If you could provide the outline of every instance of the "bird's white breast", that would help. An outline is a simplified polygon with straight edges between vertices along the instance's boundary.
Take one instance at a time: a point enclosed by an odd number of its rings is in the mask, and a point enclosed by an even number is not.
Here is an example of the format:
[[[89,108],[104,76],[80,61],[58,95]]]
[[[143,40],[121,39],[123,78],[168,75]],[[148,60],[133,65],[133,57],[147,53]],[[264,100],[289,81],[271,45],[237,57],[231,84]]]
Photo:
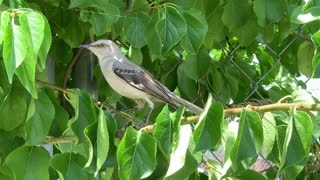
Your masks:
[[[129,84],[124,80],[116,75],[113,71],[112,69],[113,61],[102,61],[104,62],[99,62],[100,64],[101,71],[102,71],[105,78],[109,84],[112,88],[114,90],[121,95],[132,99],[144,99],[145,97],[149,97],[149,95],[144,92],[139,90],[135,88]]]

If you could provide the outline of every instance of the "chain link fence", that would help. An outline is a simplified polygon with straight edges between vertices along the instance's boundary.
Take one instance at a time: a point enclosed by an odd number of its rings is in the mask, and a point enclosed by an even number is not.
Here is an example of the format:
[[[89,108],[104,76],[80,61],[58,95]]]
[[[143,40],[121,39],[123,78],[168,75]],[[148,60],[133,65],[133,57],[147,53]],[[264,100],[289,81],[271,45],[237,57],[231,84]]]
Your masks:
[[[258,90],[264,79],[272,72],[278,70],[276,67],[279,65],[288,73],[290,73],[286,66],[281,63],[284,53],[293,45],[295,41],[300,40],[299,35],[293,36],[292,40],[287,43],[280,51],[273,48],[267,44],[259,44],[264,46],[269,55],[275,56],[275,61],[271,68],[263,74],[262,73],[260,77],[257,81],[252,77],[235,62],[234,56],[236,52],[241,48],[239,44],[230,54],[229,62],[231,62],[239,71],[243,75],[250,81],[252,88],[249,93],[244,100],[244,102],[235,106],[240,106],[244,107],[249,104],[245,101],[250,101],[251,97],[252,99],[254,94],[259,97],[261,101],[266,100],[263,96]],[[305,77],[297,78],[295,76],[291,76],[298,85],[298,81],[305,83],[308,91],[313,94],[316,98],[320,99],[320,79],[309,79]],[[259,153],[259,156],[257,160],[251,167],[252,170],[265,174],[268,169],[272,168],[277,171],[276,167],[274,167],[273,163],[269,161],[264,157],[262,153]],[[222,146],[215,151],[208,151],[205,153],[207,158],[216,161],[221,165],[223,164],[223,158],[224,156]],[[206,167],[203,163],[200,167],[206,169]],[[312,43],[310,39],[307,41]],[[250,103],[249,103],[251,105],[255,105]],[[301,39],[305,41],[305,39]]]

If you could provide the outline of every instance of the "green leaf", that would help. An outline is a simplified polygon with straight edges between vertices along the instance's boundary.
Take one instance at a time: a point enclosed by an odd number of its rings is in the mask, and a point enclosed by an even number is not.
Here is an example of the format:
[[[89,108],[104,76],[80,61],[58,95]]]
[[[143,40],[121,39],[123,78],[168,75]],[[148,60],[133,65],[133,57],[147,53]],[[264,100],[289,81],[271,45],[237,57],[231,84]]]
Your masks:
[[[144,39],[149,48],[151,53],[156,56],[161,56],[162,43],[161,42],[160,37],[156,31],[155,27],[160,18],[160,17],[157,11],[155,11],[149,21],[144,31]]]
[[[126,133],[120,143],[117,152],[117,157],[119,172],[120,179],[141,179],[150,176],[156,167],[156,143],[152,136],[147,133],[142,132],[134,130],[132,126],[126,129]]]
[[[265,26],[265,25],[270,23],[279,22],[286,12],[285,3],[283,0],[257,0],[255,1],[254,2],[254,6],[253,8],[256,15],[258,19],[258,22],[260,26]]]
[[[110,30],[111,25],[118,21],[120,14],[119,8],[111,4],[107,4],[106,6],[102,6],[101,11],[97,12],[91,12],[91,17],[89,20],[89,22],[92,26],[94,31],[97,36],[100,36],[104,34]]]
[[[265,180],[266,178],[260,173],[253,170],[249,170],[251,169],[247,170],[243,172],[239,175],[234,178],[241,180],[254,179]]]
[[[133,62],[138,65],[141,65],[143,61],[143,55],[140,49],[135,48],[131,45],[129,49],[128,56],[132,62]]]
[[[0,179],[11,180],[15,180],[15,175],[13,171],[8,167],[4,165],[3,165],[1,166],[0,167]]]
[[[66,180],[71,179],[86,180],[90,179],[94,179],[94,175],[87,172],[83,168],[84,165],[86,161],[84,157],[79,154],[69,153],[60,153],[62,154],[57,154],[52,157],[50,161],[50,166],[55,170],[56,170],[59,176],[59,179],[64,179]]]
[[[18,77],[21,83],[30,94],[35,98],[37,98],[37,90],[35,86],[35,78],[36,64],[36,60],[32,51],[31,45],[29,44],[25,47],[27,50],[26,58],[22,64],[16,69],[16,74]]]
[[[203,49],[204,50],[200,50],[198,54],[194,55],[189,54],[186,56],[185,63],[184,67],[186,68],[185,71],[187,76],[192,79],[194,80],[198,80],[206,74],[207,74],[208,71],[210,67],[211,61],[211,59],[208,52],[207,51]]]
[[[1,45],[4,38],[4,37],[6,30],[7,27],[9,22],[9,13],[7,11],[3,11],[0,16],[0,45]]]
[[[263,153],[264,157],[268,157],[268,156],[271,152],[273,148],[275,141],[277,131],[276,126],[275,120],[271,112],[266,112],[263,117],[262,121],[263,129]]]
[[[107,125],[106,117],[102,108],[100,108],[99,111],[98,125],[97,134],[97,167],[96,169],[98,172],[105,161],[107,157],[109,150],[109,145],[110,147],[109,140],[109,135]]]
[[[29,97],[28,94],[22,87],[18,86],[14,83],[10,91],[6,94],[2,103],[0,106],[0,129],[7,130],[5,131],[10,131],[17,127],[18,126],[23,122],[26,120],[27,111],[28,107],[28,101]]]
[[[144,30],[146,27],[149,20],[149,16],[145,13],[131,13],[125,17],[123,26],[125,34],[126,39],[131,43],[131,45],[137,48],[142,48],[146,43],[144,39]]]
[[[308,157],[312,136],[312,122],[309,115],[305,112],[298,111],[298,112],[290,112],[291,117],[289,119],[288,126],[286,132],[284,143],[283,143],[280,166],[280,172],[284,170],[290,171],[286,173],[291,173],[291,177],[296,177],[301,170],[296,172],[296,168],[291,169],[286,169],[297,165],[304,166]]]
[[[70,0],[70,3],[69,8],[74,8],[79,7],[83,8],[92,7],[105,7],[109,5],[109,0],[102,0],[104,1],[100,0]]]
[[[176,5],[181,8],[188,9],[192,8],[193,7],[195,3],[194,0],[167,0],[166,2],[175,4]]]
[[[6,29],[4,37],[3,46],[3,58],[8,78],[10,83],[12,83],[13,74],[15,73],[16,68],[20,66],[25,59],[27,54],[27,48],[26,50],[27,45],[26,40],[26,34],[24,28],[20,26],[14,24],[10,24]]]
[[[153,134],[165,156],[169,157],[172,147],[177,140],[180,127],[180,121],[183,114],[184,109],[183,108],[179,108],[175,113],[170,113],[169,109],[167,104],[162,110],[157,117],[156,122],[157,126],[155,128],[153,132]]]
[[[0,157],[1,159],[5,159],[8,155],[9,154],[17,148],[21,146],[25,143],[24,139],[22,137],[18,137],[20,134],[17,133],[17,131],[8,131],[0,130],[0,145],[1,143],[0,150]],[[1,174],[1,171],[0,173]],[[1,175],[0,176],[1,178]]]
[[[196,159],[194,157],[189,150],[187,150],[184,161],[183,167],[181,168],[177,171],[169,176],[167,176],[163,179],[188,179],[191,174],[195,172],[196,173],[198,173],[196,169],[197,169],[198,165],[198,163]]]
[[[226,28],[222,21],[223,8],[221,6],[217,6],[214,10],[206,19],[207,19],[208,27],[208,32],[205,39],[205,43],[206,47],[210,48],[213,46],[213,42],[215,41],[219,41],[217,42],[224,40],[227,32]]]
[[[75,111],[75,116],[69,121],[69,125],[77,136],[79,138],[79,142],[85,142],[87,141],[87,137],[85,137],[84,130],[86,127],[96,121],[97,121],[95,106],[89,94],[84,91],[77,90],[77,94],[68,94],[69,99],[68,100],[71,104]]]
[[[40,47],[38,55],[39,59],[38,64],[42,71],[45,67],[46,62],[47,58],[47,55],[49,51],[51,44],[52,40],[50,27],[48,22],[44,15],[43,17],[44,21],[44,28],[43,33],[44,35],[42,43]]]
[[[50,158],[49,154],[43,147],[31,146],[22,146],[16,149],[8,155],[5,161],[5,164],[15,173],[16,177],[16,179],[41,179],[46,180],[44,179],[49,179],[49,162]]]
[[[233,30],[239,39],[240,44],[243,46],[248,46],[253,42],[255,41],[257,36],[259,32],[259,26],[255,17],[251,16],[251,18],[242,26]]]
[[[315,48],[314,56],[313,57],[312,62],[312,66],[313,72],[315,72],[319,64],[320,58],[320,30],[318,31],[314,34],[311,37],[312,40],[314,44]]]
[[[55,116],[55,109],[50,99],[44,91],[40,91],[38,95],[39,95],[38,99],[34,102],[35,106],[35,110],[31,118],[27,120],[25,127],[26,133],[26,144],[31,145],[36,145],[41,144],[43,140],[47,137],[53,120]]]
[[[181,41],[181,46],[188,52],[195,54],[198,52],[202,44],[208,30],[208,27],[204,20],[198,18],[190,13],[186,12],[185,12],[182,14],[186,22],[187,26],[187,32],[184,36]]]
[[[67,93],[68,100],[72,106],[74,111],[74,116],[70,119],[68,123],[68,127],[63,134],[66,136],[76,136],[78,143],[76,144],[59,144],[59,148],[61,152],[68,152],[77,153],[83,156],[86,160],[84,167],[89,167],[93,159],[93,147],[96,143],[96,137],[97,121],[96,112],[95,106],[90,96],[84,91],[76,90],[76,93]]]
[[[189,144],[192,134],[191,126],[189,125],[182,125],[179,132],[179,140],[177,143],[176,147],[171,154],[170,159],[170,163],[167,171],[166,176],[167,177],[171,176],[180,170],[185,164],[186,156]]]
[[[138,9],[142,9],[147,8],[149,4],[148,3],[147,1],[143,0],[132,0],[132,4],[131,9],[133,10]]]
[[[196,82],[188,77],[187,74],[189,72],[186,72],[185,64],[184,63],[178,66],[177,73],[179,89],[182,90],[179,92],[183,92],[188,98],[192,100],[196,99],[198,95],[197,92],[197,86]]]
[[[306,103],[313,104],[317,103],[311,93],[304,89],[300,89],[296,90],[296,91],[292,93],[292,96],[293,102],[298,103]]]
[[[297,58],[299,71],[303,74],[308,77],[311,77],[313,73],[312,63],[313,57],[314,49],[313,45],[307,42],[303,42],[299,47],[297,53]]]
[[[312,7],[306,10],[303,9],[303,5],[296,7],[293,11],[291,15],[291,22],[298,24],[303,24],[318,20],[320,20],[320,7],[318,6]]]
[[[86,25],[80,21],[79,22],[79,17],[77,13],[70,11],[65,11],[61,10],[55,13],[57,17],[51,22],[55,24],[54,25],[53,28],[60,38],[66,42],[69,46],[73,48],[78,47],[82,44],[84,40],[85,31]],[[59,18],[58,17],[63,15],[63,17]]]
[[[252,160],[250,159],[257,157],[257,156],[260,151],[262,147],[263,141],[263,134],[262,123],[260,118],[257,112],[244,109],[243,109],[240,116],[240,122],[238,131],[238,135],[234,145],[232,147],[230,156],[232,163],[232,167],[235,171],[239,171],[244,165],[246,168],[253,164]]]
[[[45,22],[42,16],[38,13],[31,11],[24,11],[24,13],[20,15],[19,20],[22,26],[25,30],[25,34],[26,32],[30,38],[30,39],[27,40],[32,44],[32,48],[34,56],[32,57],[37,57],[40,48],[44,37],[44,34]]]
[[[187,31],[187,26],[185,21],[181,14],[175,9],[168,7],[166,7],[163,14],[162,13],[162,17],[156,24],[155,29],[160,39],[161,43],[162,55],[167,55],[172,48],[179,43],[179,42],[185,34]]]
[[[223,15],[222,16],[222,20],[225,25],[230,28],[233,28],[238,27],[246,23],[252,11],[247,0],[228,0],[224,7]]]
[[[195,147],[194,151],[198,151],[210,149],[214,148],[220,141],[221,135],[223,130],[224,112],[223,106],[221,103],[217,102],[212,103],[212,97],[210,96],[202,113],[197,124],[196,125],[193,137],[195,142]]]

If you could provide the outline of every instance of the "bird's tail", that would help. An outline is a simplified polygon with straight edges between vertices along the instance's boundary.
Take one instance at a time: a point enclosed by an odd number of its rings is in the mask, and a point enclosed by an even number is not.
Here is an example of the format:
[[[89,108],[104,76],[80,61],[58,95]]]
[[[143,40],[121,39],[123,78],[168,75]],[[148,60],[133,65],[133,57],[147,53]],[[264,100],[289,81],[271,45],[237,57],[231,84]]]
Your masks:
[[[186,107],[186,109],[188,109],[189,110],[195,114],[200,115],[203,110],[203,109],[195,105],[194,104],[183,99],[173,93],[169,93],[171,94],[169,95],[173,102],[171,103],[173,104],[177,107],[178,107],[182,105]]]

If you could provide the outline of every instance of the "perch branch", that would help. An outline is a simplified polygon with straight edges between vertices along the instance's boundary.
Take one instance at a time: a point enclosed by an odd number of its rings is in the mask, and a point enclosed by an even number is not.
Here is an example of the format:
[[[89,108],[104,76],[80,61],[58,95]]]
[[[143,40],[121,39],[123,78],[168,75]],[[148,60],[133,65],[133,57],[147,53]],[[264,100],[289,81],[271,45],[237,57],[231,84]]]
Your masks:
[[[287,111],[294,107],[298,110],[303,111],[320,111],[320,104],[297,103],[274,103],[276,104],[271,104],[256,106],[247,106],[246,109],[254,111],[261,113],[273,111]],[[136,121],[128,115],[122,112],[117,110],[111,106],[106,103],[98,101],[95,101],[95,104],[103,107],[111,111],[124,118],[128,121],[134,124],[136,123]],[[74,91],[65,89],[42,81],[36,80],[37,84],[40,85],[65,93],[75,93]],[[224,113],[226,117],[231,116],[239,115],[244,107],[240,108],[232,108],[226,109],[225,108]],[[187,124],[196,123],[200,117],[201,116],[197,115],[195,116],[191,116],[182,118],[181,120],[181,124]],[[156,126],[155,124],[151,125],[148,125],[140,129],[140,131],[147,132],[152,132]]]

